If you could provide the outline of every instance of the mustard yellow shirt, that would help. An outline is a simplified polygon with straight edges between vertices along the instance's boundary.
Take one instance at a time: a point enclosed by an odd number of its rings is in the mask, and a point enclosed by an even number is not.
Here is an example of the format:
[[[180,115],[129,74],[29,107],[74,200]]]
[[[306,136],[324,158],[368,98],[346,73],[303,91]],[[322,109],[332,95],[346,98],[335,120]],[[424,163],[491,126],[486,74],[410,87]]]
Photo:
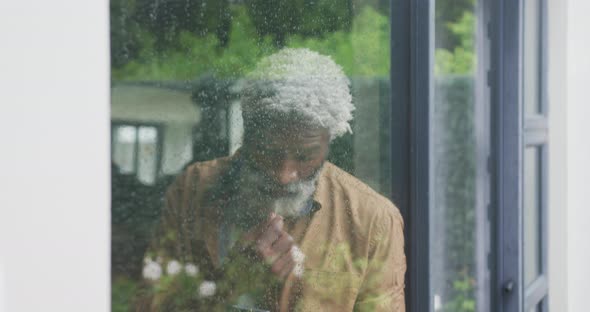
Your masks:
[[[356,178],[327,161],[320,173],[313,199],[314,208],[309,215],[285,219],[285,228],[305,255],[303,278],[298,278],[292,273],[274,293],[274,305],[269,309],[280,311],[405,311],[404,294],[404,277],[406,266],[404,250],[403,221],[398,209],[387,199]],[[235,157],[228,157],[192,164],[176,180],[168,190],[161,223],[150,250],[171,258],[198,264],[203,274],[218,269],[222,264],[220,253],[220,228],[223,217],[223,209],[229,195],[216,190],[222,178],[226,176]],[[144,303],[142,310],[149,310],[149,305]]]

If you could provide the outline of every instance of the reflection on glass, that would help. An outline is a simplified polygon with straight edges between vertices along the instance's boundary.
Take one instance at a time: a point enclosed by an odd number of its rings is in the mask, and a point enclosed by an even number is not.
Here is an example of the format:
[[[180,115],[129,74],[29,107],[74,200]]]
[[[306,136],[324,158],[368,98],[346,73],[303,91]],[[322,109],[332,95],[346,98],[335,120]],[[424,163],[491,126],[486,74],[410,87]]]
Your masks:
[[[523,189],[524,223],[524,281],[527,286],[532,283],[541,272],[541,238],[540,234],[541,224],[540,209],[541,205],[540,162],[540,151],[538,147],[530,147],[525,149],[524,160],[524,185]]]
[[[121,173],[131,173],[135,171],[135,158],[136,128],[131,126],[122,126],[116,128],[113,150],[114,154],[113,156],[113,160],[118,166]]]
[[[157,171],[157,131],[154,127],[139,127],[138,138],[139,139],[138,146],[138,179],[145,184],[152,184],[155,182]]]
[[[541,84],[541,55],[542,51],[541,46],[541,31],[540,33],[541,21],[540,0],[525,0],[523,9],[524,17],[524,22],[523,67],[524,99],[525,115],[536,114],[541,112],[540,100]]]
[[[404,263],[401,218],[386,197],[391,194],[389,51],[389,6],[387,1],[345,1],[193,0],[187,1],[111,0],[113,160],[112,311],[219,310],[282,310],[286,309],[352,311],[353,307],[366,310],[403,311]],[[267,240],[273,242],[269,246],[259,245]]]
[[[486,167],[489,145],[489,113],[486,109],[489,96],[485,82],[486,58],[485,43],[487,39],[482,29],[481,1],[436,1],[434,90],[432,123],[431,160],[432,199],[430,210],[430,293],[432,300],[432,310],[453,312],[472,311],[489,311],[489,276],[487,257],[489,246],[489,229],[487,217],[487,206],[489,202],[489,177]]]

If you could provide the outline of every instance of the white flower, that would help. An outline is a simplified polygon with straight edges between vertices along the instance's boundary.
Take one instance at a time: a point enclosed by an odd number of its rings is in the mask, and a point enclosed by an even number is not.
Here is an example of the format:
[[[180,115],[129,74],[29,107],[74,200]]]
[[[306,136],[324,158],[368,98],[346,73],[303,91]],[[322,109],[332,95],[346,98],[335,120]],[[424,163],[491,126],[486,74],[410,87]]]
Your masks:
[[[305,255],[297,246],[293,246],[291,250],[291,254],[292,258],[295,263],[295,266],[293,270],[293,274],[300,279],[303,275],[304,271],[304,265]]]
[[[301,278],[303,276],[304,272],[304,268],[303,263],[296,263],[294,269],[293,268],[293,273],[296,277]]]
[[[185,271],[187,275],[192,276],[194,276],[193,277],[197,275],[199,271],[199,269],[196,265],[191,263],[187,263],[184,268]]]
[[[181,272],[182,268],[182,266],[179,262],[175,260],[172,260],[168,262],[166,269],[167,274],[171,275],[175,275]]]
[[[303,263],[304,259],[305,259],[305,255],[297,246],[293,246],[291,249],[291,254],[292,258],[295,263]]]
[[[199,289],[199,295],[202,297],[209,297],[214,295],[216,290],[216,286],[215,282],[211,281],[203,281],[200,286]]]
[[[144,266],[143,269],[142,274],[145,279],[148,279],[153,281],[157,280],[161,277],[162,273],[162,269],[160,265],[156,262],[149,260],[148,260]]]

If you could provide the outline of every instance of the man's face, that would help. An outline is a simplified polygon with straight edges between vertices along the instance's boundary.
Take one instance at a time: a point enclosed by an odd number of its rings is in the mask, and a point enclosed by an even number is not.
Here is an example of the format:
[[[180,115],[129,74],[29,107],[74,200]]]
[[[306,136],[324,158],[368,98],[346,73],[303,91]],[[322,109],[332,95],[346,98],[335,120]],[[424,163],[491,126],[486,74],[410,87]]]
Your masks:
[[[257,131],[254,136],[246,139],[244,149],[248,163],[252,168],[260,173],[264,178],[259,188],[266,194],[273,198],[279,198],[299,195],[306,182],[312,182],[321,168],[328,154],[329,134],[327,130],[322,128],[312,128],[299,125],[279,125],[277,126]]]

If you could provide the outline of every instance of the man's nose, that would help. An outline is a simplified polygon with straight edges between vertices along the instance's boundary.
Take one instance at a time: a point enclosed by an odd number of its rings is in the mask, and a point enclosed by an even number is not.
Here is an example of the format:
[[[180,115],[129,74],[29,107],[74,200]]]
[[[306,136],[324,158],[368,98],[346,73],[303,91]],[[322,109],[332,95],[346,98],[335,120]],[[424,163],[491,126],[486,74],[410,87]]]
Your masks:
[[[297,181],[299,178],[298,170],[296,161],[287,159],[280,162],[277,167],[275,173],[275,177],[276,181],[282,185],[286,185],[293,182]]]

